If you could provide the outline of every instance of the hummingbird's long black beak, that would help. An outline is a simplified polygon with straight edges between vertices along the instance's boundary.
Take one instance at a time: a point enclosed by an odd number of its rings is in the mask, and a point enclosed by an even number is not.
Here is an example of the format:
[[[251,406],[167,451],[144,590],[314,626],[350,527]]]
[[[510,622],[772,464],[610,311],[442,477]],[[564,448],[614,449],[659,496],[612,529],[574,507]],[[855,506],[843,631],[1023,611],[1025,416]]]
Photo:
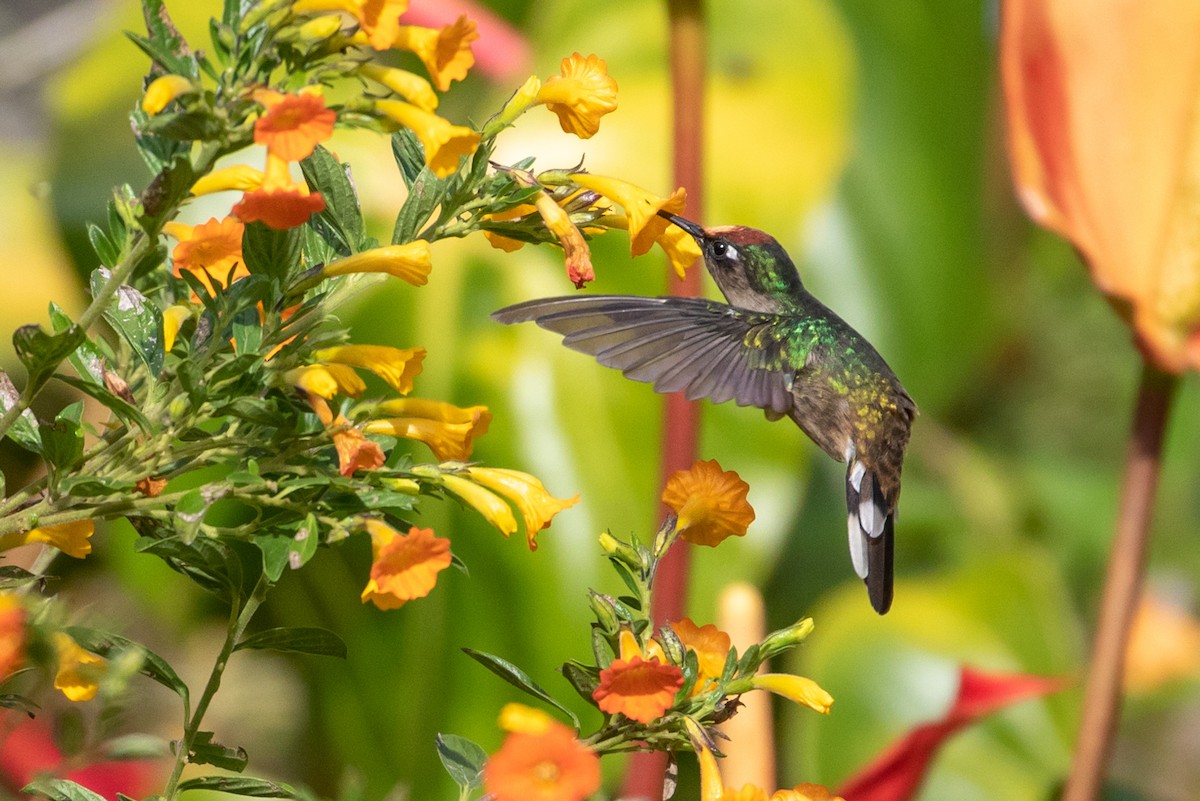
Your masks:
[[[664,211],[659,211],[658,215],[668,220],[696,238],[698,242],[704,240],[707,236],[703,227],[689,220]]]

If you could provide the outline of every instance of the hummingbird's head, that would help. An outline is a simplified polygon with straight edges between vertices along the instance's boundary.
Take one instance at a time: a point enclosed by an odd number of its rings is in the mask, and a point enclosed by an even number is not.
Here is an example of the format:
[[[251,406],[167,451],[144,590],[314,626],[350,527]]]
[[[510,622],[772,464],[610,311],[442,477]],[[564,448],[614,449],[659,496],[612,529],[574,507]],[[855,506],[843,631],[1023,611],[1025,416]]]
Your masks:
[[[678,216],[660,212],[661,215],[693,236],[700,247],[708,270],[731,305],[754,311],[779,312],[786,299],[795,297],[804,290],[799,274],[787,253],[773,237],[759,230],[743,226],[723,226],[706,228]]]

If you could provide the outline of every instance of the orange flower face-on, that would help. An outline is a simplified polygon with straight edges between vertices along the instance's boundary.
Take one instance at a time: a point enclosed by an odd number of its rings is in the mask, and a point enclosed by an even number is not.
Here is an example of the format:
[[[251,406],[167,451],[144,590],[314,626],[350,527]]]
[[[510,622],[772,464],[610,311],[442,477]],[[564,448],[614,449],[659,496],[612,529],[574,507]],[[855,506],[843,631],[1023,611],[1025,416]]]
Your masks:
[[[584,139],[589,138],[598,132],[601,117],[617,109],[617,82],[608,75],[606,61],[594,55],[584,57],[577,52],[562,60],[560,68],[561,75],[549,78],[542,85],[536,97],[536,102],[542,103],[558,116],[562,130]]]
[[[255,95],[257,99],[264,104],[266,111],[256,122],[254,128],[254,142],[265,146],[285,161],[299,161],[310,156],[316,145],[332,136],[336,115],[334,111],[326,107],[320,95],[313,93],[291,95],[265,91]]]
[[[1160,368],[1174,373],[1200,368],[1200,243],[1194,233],[1200,225],[1200,130],[1195,122],[1200,106],[1195,77],[1200,71],[1200,5],[1190,0],[1135,3],[1121,0],[1006,0],[1003,9],[1000,57],[1008,124],[1010,158],[1018,196],[1033,220],[1069,239],[1085,257],[1095,282],[1133,326],[1139,345]]]
[[[673,705],[675,696],[684,683],[683,673],[679,667],[667,663],[658,642],[651,640],[644,652],[632,632],[626,629],[620,634],[620,656],[600,672],[600,683],[592,696],[601,710],[613,714],[622,714],[635,721],[646,723],[654,721]]]
[[[374,559],[368,583],[361,594],[363,603],[370,601],[383,610],[398,608],[408,601],[426,596],[435,586],[438,573],[451,565],[450,540],[436,537],[431,529],[411,528],[407,535],[402,535],[380,521],[368,520],[367,526],[372,538]]]
[[[489,758],[483,772],[484,788],[495,801],[581,801],[599,790],[601,777],[598,756],[590,749],[578,741],[571,729],[552,721],[541,733],[514,732],[509,734],[500,750]]]
[[[670,477],[662,495],[662,501],[674,510],[678,516],[677,525],[682,537],[693,544],[715,546],[729,536],[743,536],[756,515],[747,500],[749,486],[734,471],[723,471],[715,460],[698,461],[688,470],[678,471]]]

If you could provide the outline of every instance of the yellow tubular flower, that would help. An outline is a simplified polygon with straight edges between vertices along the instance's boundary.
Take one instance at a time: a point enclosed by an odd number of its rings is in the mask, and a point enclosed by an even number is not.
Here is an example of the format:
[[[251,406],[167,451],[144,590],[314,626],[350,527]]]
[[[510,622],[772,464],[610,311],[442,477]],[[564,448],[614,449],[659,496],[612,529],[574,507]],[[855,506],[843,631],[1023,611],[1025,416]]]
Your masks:
[[[538,709],[519,703],[511,702],[502,707],[499,717],[499,727],[508,732],[531,734],[544,734],[556,721],[546,713]]]
[[[13,532],[0,536],[0,552],[31,543],[42,543],[50,545],[75,558],[85,558],[92,550],[89,538],[94,534],[94,523],[90,518],[61,524],[39,527],[23,532]]]
[[[386,50],[391,48],[400,27],[399,16],[407,11],[408,0],[298,0],[292,4],[292,13],[300,14],[341,11],[351,15],[359,24],[362,41],[376,50]]]
[[[684,210],[686,194],[683,188],[678,189],[668,198],[658,197],[633,184],[617,179],[585,173],[572,173],[571,180],[578,185],[594,191],[624,208],[629,219],[628,225],[631,239],[631,254],[637,256],[646,253],[671,225],[669,221],[659,216],[659,210],[678,215]]]
[[[192,311],[189,306],[176,304],[169,307],[163,311],[164,347],[164,352],[169,353],[172,348],[178,333],[184,323],[190,318]]]
[[[457,475],[445,474],[441,478],[445,488],[476,509],[492,525],[506,537],[517,531],[517,524],[511,509],[500,497],[469,480]]]
[[[402,279],[416,286],[421,286],[427,283],[431,267],[429,243],[424,240],[417,240],[406,244],[386,246],[364,251],[326,265],[321,273],[324,278],[355,273],[385,273]]]
[[[141,109],[149,115],[153,116],[159,113],[173,100],[183,95],[194,93],[198,89],[191,80],[183,76],[172,74],[168,74],[160,77],[151,82],[147,88],[141,102]]]
[[[568,276],[577,288],[583,288],[585,284],[596,279],[590,258],[590,251],[582,234],[571,220],[567,212],[557,204],[549,193],[542,191],[535,198],[535,205],[548,230],[556,236],[564,252]]]
[[[339,14],[327,14],[312,19],[300,26],[297,34],[300,41],[308,43],[315,43],[325,41],[341,31],[342,19]]]
[[[670,264],[680,279],[684,278],[687,270],[701,257],[702,253],[694,238],[679,226],[671,225],[655,240],[666,255]],[[620,214],[608,213],[595,222],[597,226],[602,226],[601,231],[605,228],[619,229],[628,231],[630,227],[630,218]]]
[[[457,170],[460,159],[475,152],[480,142],[480,134],[464,126],[457,126],[438,116],[407,102],[383,99],[374,101],[378,111],[398,124],[408,128],[418,137],[425,151],[426,164],[439,178],[445,178]]]
[[[439,461],[464,461],[470,458],[473,447],[473,438],[483,432],[473,423],[451,423],[440,420],[411,417],[401,417],[369,421],[363,429],[368,433],[381,434],[420,441],[428,446]]]
[[[475,61],[470,44],[478,38],[475,23],[465,16],[460,16],[455,22],[439,29],[433,29],[416,26],[400,26],[391,46],[414,52],[423,63],[437,88],[443,92],[449,89],[451,81],[464,79]]]
[[[473,467],[464,472],[480,484],[511,499],[522,513],[525,522],[527,539],[530,550],[537,550],[536,534],[548,527],[557,513],[576,504],[580,498],[578,494],[568,499],[560,499],[550,495],[540,480],[529,474],[510,469]]]
[[[799,704],[807,706],[823,714],[829,714],[834,699],[814,681],[804,677],[787,674],[761,674],[753,677],[750,682],[754,688],[766,690]]]
[[[617,109],[617,84],[607,73],[607,63],[593,54],[583,58],[579,53],[575,53],[561,62],[561,76],[554,76],[546,80],[536,97],[537,102],[545,105],[558,116],[563,131],[585,139],[597,134],[601,117]]]
[[[94,698],[99,688],[99,681],[107,667],[104,659],[82,648],[68,635],[62,632],[56,632],[54,642],[58,663],[58,668],[54,683],[55,688],[61,691],[67,699],[73,702],[82,702]]]
[[[385,401],[379,404],[377,408],[380,414],[390,417],[411,417],[431,419],[447,423],[462,424],[471,424],[475,429],[473,436],[477,437],[485,434],[493,417],[486,406],[479,405],[467,407],[459,407],[443,401],[417,398],[404,398]]]
[[[423,348],[400,349],[395,347],[374,345],[343,345],[315,351],[313,355],[316,360],[328,364],[338,364],[366,369],[373,372],[385,381],[396,391],[405,395],[412,390],[413,380],[420,372],[426,352]]]
[[[251,192],[261,187],[264,180],[264,173],[258,169],[245,165],[236,165],[216,170],[198,179],[191,188],[191,194],[195,197],[222,191],[228,191]]]
[[[328,400],[339,392],[350,397],[356,397],[365,390],[366,385],[350,366],[335,364],[321,364],[301,366],[288,371],[284,375],[284,379],[290,384],[308,393]]]
[[[387,67],[367,62],[358,69],[361,74],[385,86],[401,96],[410,103],[428,112],[434,111],[438,105],[438,98],[429,82],[415,74],[401,69]]]

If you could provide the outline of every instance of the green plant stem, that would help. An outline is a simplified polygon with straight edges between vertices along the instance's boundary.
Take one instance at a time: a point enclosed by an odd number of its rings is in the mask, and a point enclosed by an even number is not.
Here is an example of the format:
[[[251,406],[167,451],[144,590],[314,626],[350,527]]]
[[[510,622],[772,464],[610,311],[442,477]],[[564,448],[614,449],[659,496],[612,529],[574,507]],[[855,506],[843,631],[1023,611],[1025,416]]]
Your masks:
[[[1125,655],[1134,616],[1140,598],[1150,537],[1151,516],[1160,470],[1163,438],[1178,380],[1147,362],[1143,366],[1130,439],[1114,537],[1102,597],[1098,626],[1084,692],[1082,719],[1073,761],[1062,799],[1066,801],[1095,801],[1101,792],[1120,714]]]
[[[174,801],[179,795],[178,787],[180,779],[204,717],[220,685],[224,671],[235,646],[241,639],[253,616],[264,600],[269,585],[264,575],[260,577],[254,590],[239,611],[236,601],[231,607],[230,621],[225,641],[219,653],[204,689],[189,720],[186,721],[184,732],[178,746],[175,763],[165,788],[163,798],[167,801]]]

